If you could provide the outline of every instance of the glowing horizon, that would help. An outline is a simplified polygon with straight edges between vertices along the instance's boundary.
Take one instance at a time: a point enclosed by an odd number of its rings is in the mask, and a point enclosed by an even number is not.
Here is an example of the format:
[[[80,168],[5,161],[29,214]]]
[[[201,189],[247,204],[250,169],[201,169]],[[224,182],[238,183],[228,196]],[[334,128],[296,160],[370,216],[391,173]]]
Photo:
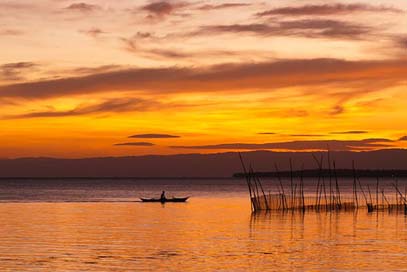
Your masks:
[[[279,151],[319,150],[326,146],[339,150],[372,150],[386,148],[407,148],[406,134],[407,102],[407,19],[407,2],[399,0],[385,1],[352,1],[342,0],[328,4],[324,1],[177,1],[104,1],[39,0],[32,4],[22,0],[10,0],[0,4],[0,157],[87,157],[156,154],[202,153],[263,149]]]

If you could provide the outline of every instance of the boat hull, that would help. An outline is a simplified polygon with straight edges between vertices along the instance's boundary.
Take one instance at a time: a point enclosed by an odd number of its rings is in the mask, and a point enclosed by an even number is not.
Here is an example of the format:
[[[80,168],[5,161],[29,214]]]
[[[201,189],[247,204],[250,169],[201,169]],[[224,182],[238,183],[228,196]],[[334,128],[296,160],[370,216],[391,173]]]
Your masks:
[[[189,198],[190,197],[186,197],[184,198],[170,198],[166,199],[154,198],[141,198],[139,199],[143,202],[154,202],[158,203],[177,202],[186,202]]]

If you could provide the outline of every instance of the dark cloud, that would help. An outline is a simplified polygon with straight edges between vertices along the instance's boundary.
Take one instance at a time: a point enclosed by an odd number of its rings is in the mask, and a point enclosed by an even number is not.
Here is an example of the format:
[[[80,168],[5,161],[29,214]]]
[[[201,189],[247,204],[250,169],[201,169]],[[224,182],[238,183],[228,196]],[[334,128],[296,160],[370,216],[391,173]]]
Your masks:
[[[233,8],[246,7],[252,5],[249,3],[222,3],[224,4],[213,5],[209,4],[198,7],[199,10],[216,10],[229,8]]]
[[[291,134],[288,136],[295,137],[323,137],[327,135],[317,134]]]
[[[16,63],[9,63],[1,65],[0,66],[0,79],[7,80],[20,80],[24,79],[23,74],[28,71],[32,71],[33,69],[37,68],[38,64],[31,62],[18,62]]]
[[[178,50],[158,49],[151,49],[149,50],[144,51],[144,54],[164,58],[174,58],[176,59],[189,58],[194,56],[195,55],[187,52],[183,52]]]
[[[385,139],[365,139],[363,140],[346,141],[340,140],[324,140],[316,141],[318,140],[302,141],[279,142],[273,143],[254,144],[246,143],[236,143],[226,144],[210,145],[188,146],[171,146],[171,148],[182,149],[194,149],[217,150],[289,150],[293,151],[310,150],[321,150],[342,151],[348,151],[364,149],[374,149],[392,147],[393,140]]]
[[[350,131],[346,131],[332,132],[329,134],[340,134],[338,135],[343,134],[341,135],[346,134],[365,134],[369,133],[368,131],[358,130],[352,130]]]
[[[18,36],[24,34],[24,32],[20,30],[14,29],[0,29],[0,36]]]
[[[400,138],[399,141],[407,141],[407,136],[404,136]]]
[[[407,36],[405,37],[396,37],[394,40],[397,46],[403,49],[407,49]]]
[[[192,35],[209,35],[231,33],[247,33],[264,36],[298,36],[312,38],[358,39],[365,38],[365,35],[369,34],[374,30],[369,27],[344,21],[334,20],[312,19],[307,19],[305,20],[296,20],[276,22],[272,24],[265,23],[247,24],[218,25],[206,26],[201,27],[198,31],[189,34]]]
[[[261,132],[256,134],[263,135],[275,135],[278,133],[270,132]]]
[[[141,147],[145,147],[154,146],[154,144],[153,143],[145,142],[129,142],[127,143],[118,143],[113,145],[118,146],[130,146]]]
[[[48,111],[40,111],[17,115],[12,115],[3,117],[3,119],[16,119],[37,118],[58,117],[73,116],[77,116],[90,114],[118,112],[139,111],[145,111],[153,107],[156,107],[158,103],[153,101],[146,100],[135,98],[119,98],[117,99],[107,100],[101,103],[92,105],[81,105],[72,110],[64,111],[46,110]]]
[[[178,49],[152,48],[146,48],[138,45],[137,41],[141,39],[150,38],[157,38],[149,35],[151,33],[142,33],[146,35],[141,37],[137,34],[130,38],[123,38],[119,39],[124,43],[124,49],[129,52],[137,54],[137,55],[152,59],[186,59],[200,57],[211,57],[228,56],[232,56],[241,55],[241,52],[236,52],[220,50],[190,51],[182,51]]]
[[[80,67],[73,69],[69,70],[68,72],[78,75],[86,75],[98,73],[103,73],[115,71],[122,69],[123,69],[123,67],[119,65],[101,65],[103,66],[91,67]]]
[[[330,15],[337,15],[348,14],[358,12],[394,12],[398,13],[403,11],[392,7],[380,6],[375,6],[364,4],[325,4],[323,5],[306,5],[294,7],[287,7],[277,8],[258,13],[257,16],[273,16],[277,15],[290,16],[299,16],[308,15],[312,16],[319,15],[317,16]]]
[[[176,135],[162,134],[139,134],[135,135],[129,136],[129,138],[146,139],[154,139],[171,138],[179,138],[181,137]]]
[[[70,5],[65,8],[67,10],[77,11],[84,12],[92,12],[100,9],[100,6],[95,5],[91,4],[87,4],[87,3],[82,2],[80,3],[74,3]]]
[[[407,71],[407,60],[361,61],[348,61],[336,59],[311,59],[307,60],[281,60],[272,62],[256,63],[225,64],[204,68],[182,68],[178,67],[160,68],[131,69],[94,74],[85,76],[7,85],[0,86],[0,96],[17,98],[34,99],[106,92],[114,90],[118,92],[134,92],[165,93],[178,92],[182,93],[193,92],[201,92],[226,91],[254,89],[269,91],[278,88],[296,86],[315,86],[328,84],[338,87],[346,87],[350,95],[356,92],[355,88],[360,88],[362,93],[369,86],[370,91],[379,90],[386,87],[404,84]],[[319,90],[314,91],[320,95]],[[328,95],[329,88],[325,91]]]
[[[184,2],[161,1],[160,1],[156,2],[153,2],[142,7],[141,10],[142,10],[148,13],[148,18],[154,19],[158,18],[162,18],[166,16],[171,14],[177,10],[182,8],[188,5],[188,3]]]
[[[104,34],[108,33],[99,28],[91,28],[87,30],[80,30],[79,32],[84,34],[95,38],[103,34]]]

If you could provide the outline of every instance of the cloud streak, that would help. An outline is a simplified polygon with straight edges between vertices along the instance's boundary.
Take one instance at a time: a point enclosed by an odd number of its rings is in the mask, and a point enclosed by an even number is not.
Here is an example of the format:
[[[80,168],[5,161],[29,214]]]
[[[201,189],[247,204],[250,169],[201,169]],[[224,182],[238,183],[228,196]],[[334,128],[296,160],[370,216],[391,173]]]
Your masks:
[[[246,7],[252,5],[249,3],[225,3],[216,5],[209,4],[198,7],[200,8],[197,9],[206,11],[213,10],[218,10],[230,8],[237,8]]]
[[[257,144],[245,143],[237,143],[225,144],[209,145],[187,146],[171,146],[172,148],[179,149],[215,150],[289,150],[293,151],[312,150],[321,150],[342,151],[348,151],[376,149],[392,147],[393,140],[386,139],[366,139],[362,140],[347,141],[341,140],[325,140],[317,141],[319,140],[299,141],[281,142]]]
[[[142,147],[150,147],[155,145],[155,144],[147,142],[128,142],[124,143],[118,143],[113,145],[116,146],[125,146]]]
[[[321,38],[344,39],[361,39],[373,32],[372,28],[358,24],[337,20],[315,19],[305,19],[303,20],[295,20],[276,22],[272,24],[266,23],[242,24],[220,25],[203,26],[197,31],[190,34],[191,35],[212,35],[232,33],[246,33],[263,36],[298,36],[310,38]]]
[[[144,139],[158,139],[175,138],[180,138],[180,136],[167,134],[139,134],[135,135],[129,136],[129,138]]]
[[[106,113],[113,113],[133,111],[145,111],[153,107],[156,107],[158,103],[153,101],[136,98],[120,98],[103,101],[102,103],[91,105],[81,105],[71,110],[65,111],[54,111],[56,110],[38,111],[16,115],[12,115],[4,116],[3,119],[18,119],[41,118],[59,117],[74,116],[78,116],[91,114]]]
[[[153,2],[142,7],[141,6],[141,10],[147,12],[148,14],[147,18],[154,19],[159,19],[167,16],[173,13],[177,10],[189,5],[187,2],[181,2],[163,1],[159,1],[157,2]]]
[[[360,134],[365,134],[369,133],[368,131],[358,130],[353,130],[349,131],[346,131],[332,132],[330,134],[342,135],[351,134],[349,135]]]
[[[268,91],[278,88],[298,86],[315,86],[327,84],[339,86],[345,86],[348,90],[352,87],[366,89],[366,82],[374,82],[370,89],[378,89],[404,83],[407,72],[407,60],[371,61],[348,61],[336,59],[312,59],[310,60],[281,60],[273,62],[255,63],[227,64],[203,68],[181,68],[177,67],[142,69],[131,69],[101,73],[84,76],[0,86],[0,93],[1,97],[32,99],[38,99],[96,93],[101,93],[114,90],[118,92],[128,92],[169,93],[213,92],[217,91],[250,90],[254,89]]]
[[[317,16],[339,15],[355,13],[360,12],[387,12],[398,13],[403,12],[400,10],[393,7],[380,6],[376,6],[364,4],[326,4],[322,5],[307,5],[292,7],[284,7],[272,9],[262,12],[256,14],[261,17],[266,16],[273,16],[277,15],[290,16],[301,16],[308,15],[312,16],[319,15]]]
[[[38,64],[31,62],[18,62],[16,63],[9,63],[1,65],[0,66],[0,79],[7,80],[19,80],[24,79],[24,73],[28,71],[32,71],[33,69],[37,68]]]
[[[101,7],[97,5],[89,4],[82,2],[78,3],[74,3],[66,7],[65,10],[74,11],[84,12],[87,13],[95,11],[101,9]]]

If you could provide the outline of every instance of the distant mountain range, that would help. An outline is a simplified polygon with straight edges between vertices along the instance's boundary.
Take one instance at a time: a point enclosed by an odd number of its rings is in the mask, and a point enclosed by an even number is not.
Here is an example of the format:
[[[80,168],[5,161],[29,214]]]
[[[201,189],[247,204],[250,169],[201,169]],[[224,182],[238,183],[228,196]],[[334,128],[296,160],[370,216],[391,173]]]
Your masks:
[[[70,177],[142,177],[151,178],[156,177],[160,178],[169,177],[231,177],[236,173],[242,172],[238,153],[228,152],[229,153],[203,154],[159,155],[124,157],[114,157],[71,159],[43,158],[0,159],[0,177],[59,177],[63,178]],[[354,160],[357,169],[384,170],[407,170],[407,149],[392,149],[364,152],[355,152],[343,151],[330,153],[331,160],[335,160],[338,169],[351,169]],[[292,159],[294,170],[305,169],[314,169],[318,168],[310,152],[283,152],[255,151],[242,153],[243,159],[247,165],[252,165],[255,171],[264,172],[274,171],[274,164],[278,165],[279,170],[284,171],[289,170],[289,159]],[[323,155],[325,168],[327,161],[327,153],[321,152],[313,152],[319,158]]]

